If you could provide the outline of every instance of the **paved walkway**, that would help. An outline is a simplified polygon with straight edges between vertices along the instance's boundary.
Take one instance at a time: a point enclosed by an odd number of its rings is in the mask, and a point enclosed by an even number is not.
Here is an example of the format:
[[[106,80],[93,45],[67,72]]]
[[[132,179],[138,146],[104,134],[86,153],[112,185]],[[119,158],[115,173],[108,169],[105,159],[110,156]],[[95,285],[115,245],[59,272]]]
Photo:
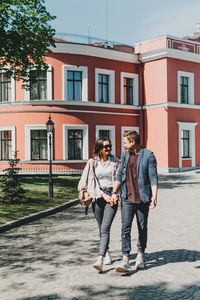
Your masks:
[[[149,223],[149,242],[146,257],[147,269],[142,271],[134,271],[134,265],[136,246],[136,222],[133,223],[132,245],[133,245],[131,260],[133,271],[127,275],[117,274],[114,269],[120,258],[120,208],[113,223],[111,235],[111,249],[114,262],[113,266],[106,266],[103,273],[99,274],[91,267],[96,258],[98,250],[98,232],[96,223],[90,210],[88,216],[84,215],[82,207],[76,206],[51,216],[21,227],[0,235],[1,240],[0,251],[0,300],[13,300],[60,299],[64,300],[87,299],[102,299],[165,300],[171,299],[178,300],[200,300],[200,174],[188,173],[160,176],[159,202],[157,208],[150,212]]]

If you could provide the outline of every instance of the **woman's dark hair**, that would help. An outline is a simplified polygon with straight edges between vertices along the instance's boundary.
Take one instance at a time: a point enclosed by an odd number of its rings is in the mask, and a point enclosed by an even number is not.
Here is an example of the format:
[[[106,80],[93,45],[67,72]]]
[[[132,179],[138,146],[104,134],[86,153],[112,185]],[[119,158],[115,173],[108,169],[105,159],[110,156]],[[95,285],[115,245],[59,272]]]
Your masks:
[[[104,141],[108,141],[110,144],[111,146],[111,141],[110,139],[106,137],[101,137],[103,138],[98,138],[95,143],[95,148],[94,155],[100,156],[101,152],[101,151],[103,148],[103,143]]]

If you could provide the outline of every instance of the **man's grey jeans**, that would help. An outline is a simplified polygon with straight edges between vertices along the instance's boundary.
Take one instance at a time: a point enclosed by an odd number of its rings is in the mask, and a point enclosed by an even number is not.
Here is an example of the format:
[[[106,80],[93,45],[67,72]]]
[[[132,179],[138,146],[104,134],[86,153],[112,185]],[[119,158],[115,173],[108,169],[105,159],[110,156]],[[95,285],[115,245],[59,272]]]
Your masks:
[[[102,198],[98,198],[95,202],[92,203],[92,208],[99,227],[100,242],[100,246],[99,255],[105,256],[105,254],[109,247],[110,235],[110,228],[116,213],[117,212],[118,204],[117,204],[112,207],[110,207],[108,203]]]
[[[138,231],[138,244],[137,242],[138,252],[144,253],[145,251],[146,246],[147,242],[147,224],[149,209],[149,202],[147,203],[135,204],[131,202],[126,199],[122,199],[121,206],[122,214],[121,212],[122,222],[122,255],[127,256],[129,256],[131,249],[131,231],[132,223],[134,216],[135,215],[136,215]]]

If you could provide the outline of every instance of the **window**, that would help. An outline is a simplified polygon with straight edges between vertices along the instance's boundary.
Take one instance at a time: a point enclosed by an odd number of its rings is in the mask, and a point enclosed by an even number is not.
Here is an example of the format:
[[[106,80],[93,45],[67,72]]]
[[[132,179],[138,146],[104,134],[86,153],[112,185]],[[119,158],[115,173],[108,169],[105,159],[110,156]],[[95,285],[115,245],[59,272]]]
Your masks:
[[[98,93],[99,91],[98,101],[102,103],[109,103],[109,76],[104,74],[99,74],[98,77]]]
[[[139,105],[138,86],[138,74],[121,72],[121,104],[130,105]]]
[[[5,72],[0,72],[0,102],[4,102],[11,101],[11,78],[7,76]]]
[[[67,84],[68,100],[82,100],[82,72],[78,71],[67,71]]]
[[[99,138],[104,138],[105,137],[110,139],[110,130],[99,130]]]
[[[124,77],[124,104],[133,105],[133,80],[132,78],[128,78]]]
[[[113,70],[101,69],[96,68],[95,71],[95,101],[101,103],[114,103],[115,99],[114,98],[114,81],[115,73]]]
[[[30,100],[46,100],[47,98],[47,72],[45,71],[41,71],[39,72],[35,71],[31,71],[31,73],[35,73],[36,79],[35,81],[31,82],[30,87]]]
[[[110,139],[111,140],[112,148],[112,154],[115,155],[115,126],[107,125],[96,125],[96,139],[103,137],[106,137]]]
[[[15,153],[16,149],[15,148],[15,126],[1,126],[0,129],[0,160],[7,160],[12,158]]]
[[[64,83],[63,98],[64,100],[75,101],[88,101],[88,67],[64,65],[63,69],[64,75]]]
[[[178,71],[178,103],[183,104],[194,104],[194,73],[181,71]]]
[[[12,145],[12,134],[11,130],[7,130],[5,131],[1,131],[0,134],[1,151],[1,153],[0,151],[1,155],[0,159],[2,160],[6,160],[11,159]]]
[[[188,94],[189,82],[188,77],[185,77],[181,76],[181,103],[185,103],[188,104],[188,100],[189,100]]]
[[[69,129],[68,132],[68,159],[83,159],[83,130]]]
[[[179,146],[179,168],[182,168],[182,162],[185,158],[186,160],[190,159],[192,163],[192,167],[195,167],[196,163],[195,156],[196,151],[195,148],[195,128],[198,123],[192,122],[182,122],[178,121],[177,124],[178,124],[179,136],[179,142],[178,140]]]
[[[36,80],[30,82],[30,89],[26,89],[25,92],[25,97],[26,101],[43,100],[52,100],[52,67],[53,66],[49,65],[47,70],[43,70],[39,71],[35,70],[31,70],[31,73],[35,73],[36,77]]]
[[[182,158],[189,158],[190,156],[190,152],[189,147],[190,145],[189,130],[183,130],[181,131],[182,147]]]
[[[63,139],[63,152],[64,160],[71,160],[72,162],[76,160],[88,160],[88,125],[78,125],[72,124],[74,125],[68,124],[64,124],[63,127],[64,138]]]
[[[46,160],[48,159],[47,146],[47,131],[45,130],[31,130],[31,160]]]

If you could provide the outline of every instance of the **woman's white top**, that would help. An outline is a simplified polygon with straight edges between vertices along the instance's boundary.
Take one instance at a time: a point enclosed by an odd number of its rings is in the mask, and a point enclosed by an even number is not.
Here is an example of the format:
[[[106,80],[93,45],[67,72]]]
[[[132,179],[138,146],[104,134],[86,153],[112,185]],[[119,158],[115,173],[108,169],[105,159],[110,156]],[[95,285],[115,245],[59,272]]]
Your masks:
[[[114,186],[113,185],[112,181],[113,167],[113,166],[109,157],[108,160],[105,162],[101,162],[99,158],[97,161],[97,165],[95,169],[95,173],[101,188],[110,187]]]

